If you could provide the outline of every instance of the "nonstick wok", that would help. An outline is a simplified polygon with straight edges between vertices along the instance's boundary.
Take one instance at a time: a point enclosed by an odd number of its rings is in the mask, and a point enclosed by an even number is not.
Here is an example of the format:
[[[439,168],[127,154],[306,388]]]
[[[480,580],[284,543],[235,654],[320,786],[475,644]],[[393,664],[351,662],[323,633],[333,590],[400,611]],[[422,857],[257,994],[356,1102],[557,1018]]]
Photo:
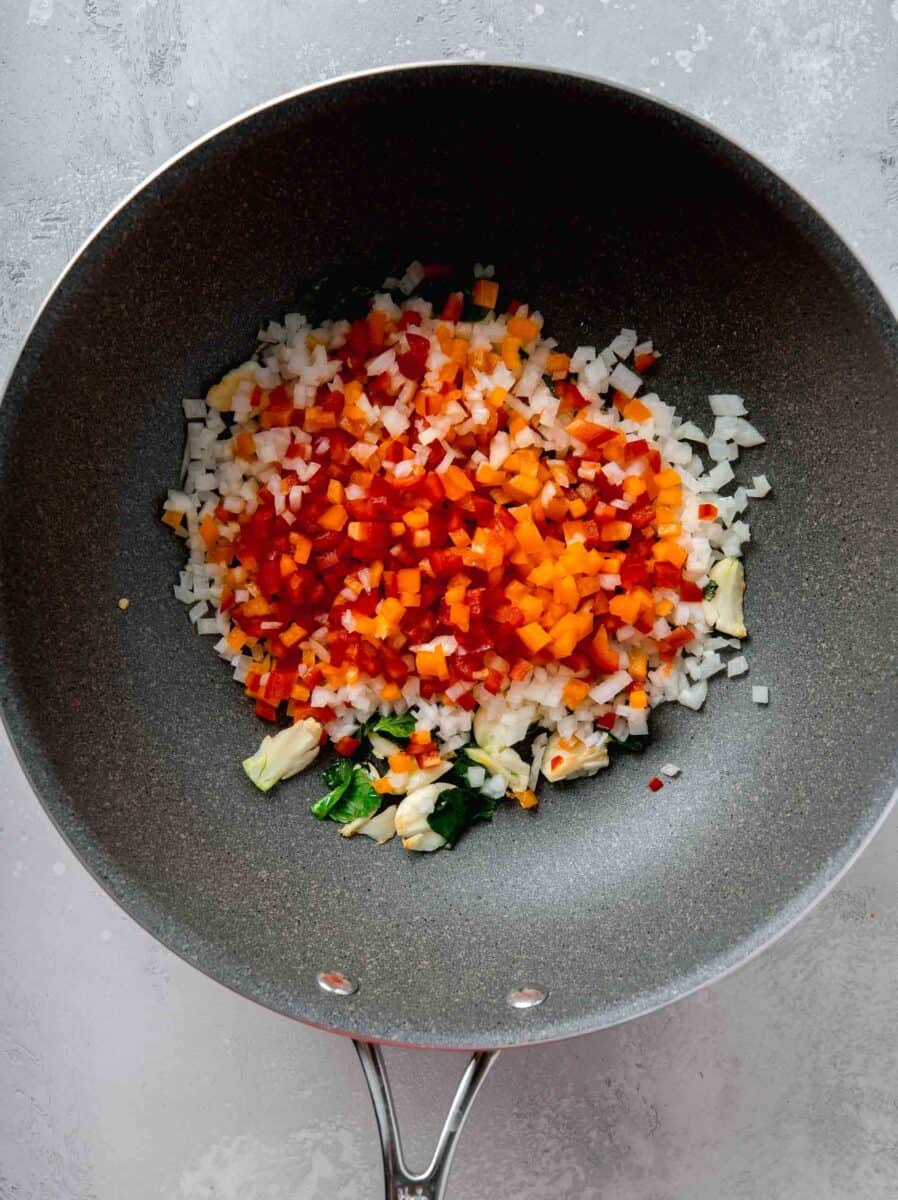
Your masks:
[[[155,937],[212,977],[283,1014],[356,1037],[386,1136],[389,1194],[439,1195],[454,1137],[491,1055],[474,1056],[433,1171],[416,1183],[396,1153],[377,1042],[491,1050],[595,1031],[675,1000],[755,954],[796,921],[844,872],[888,811],[895,772],[895,473],[898,334],[893,316],[852,254],[808,203],[746,152],[687,115],[602,82],[543,70],[482,65],[437,65],[376,72],[318,86],[257,109],[206,138],[153,176],[104,223],[65,273],[33,326],[0,408],[0,669],[4,718],[39,799],[93,876]],[[460,265],[494,262],[505,293],[533,301],[562,345],[605,344],[624,325],[634,325],[664,352],[652,383],[689,418],[708,424],[708,393],[739,391],[769,441],[743,458],[742,475],[767,473],[774,493],[753,506],[747,563],[750,676],[714,684],[700,714],[668,705],[653,716],[654,746],[594,778],[549,790],[536,813],[507,807],[448,853],[418,856],[358,839],[348,844],[307,812],[322,783],[314,770],[262,798],[239,766],[265,731],[207,640],[197,638],[173,592],[183,548],[159,522],[161,498],[178,477],[184,434],[181,397],[197,395],[253,350],[259,322],[292,309],[312,281],[378,282],[416,258]],[[645,784],[666,758],[680,764],[683,775],[656,795]],[[752,704],[750,683],[769,686],[769,706]]]

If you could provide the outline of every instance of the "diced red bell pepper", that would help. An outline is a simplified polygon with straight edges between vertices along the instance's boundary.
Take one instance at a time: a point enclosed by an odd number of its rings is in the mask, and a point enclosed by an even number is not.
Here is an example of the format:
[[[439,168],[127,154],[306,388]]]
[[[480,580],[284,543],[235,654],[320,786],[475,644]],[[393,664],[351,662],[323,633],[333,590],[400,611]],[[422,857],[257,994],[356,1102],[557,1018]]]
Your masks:
[[[680,594],[681,598],[684,602],[697,603],[703,599],[703,591],[694,582],[683,579],[680,585]]]
[[[655,586],[669,588],[676,590],[680,587],[682,580],[682,571],[673,564],[668,562],[656,562],[653,567],[653,574]]]
[[[483,682],[484,688],[492,694],[497,695],[501,690],[503,677],[497,670],[490,668]]]
[[[655,517],[655,510],[653,505],[649,504],[627,512],[627,518],[632,525],[637,529],[643,528],[651,523]]]
[[[261,564],[257,577],[259,588],[265,598],[269,600],[280,593],[282,582],[279,563],[273,559]]]
[[[454,322],[459,320],[462,313],[464,301],[464,297],[462,292],[453,292],[449,294],[441,313],[441,319]]]
[[[351,324],[346,343],[347,350],[352,357],[361,358],[367,357],[370,349],[369,328],[366,320],[356,320]]]
[[[426,362],[409,351],[399,354],[396,360],[398,369],[405,378],[409,380],[416,381],[422,378],[426,372]]]
[[[255,715],[265,720],[272,722],[277,721],[278,717],[277,708],[268,703],[262,699],[257,699],[254,706]]]
[[[628,590],[636,586],[642,585],[648,582],[649,574],[648,569],[644,561],[628,559],[621,566],[620,574],[623,587]]]
[[[283,385],[279,385],[269,393],[269,403],[268,407],[269,411],[278,412],[290,410],[293,406],[292,398]]]

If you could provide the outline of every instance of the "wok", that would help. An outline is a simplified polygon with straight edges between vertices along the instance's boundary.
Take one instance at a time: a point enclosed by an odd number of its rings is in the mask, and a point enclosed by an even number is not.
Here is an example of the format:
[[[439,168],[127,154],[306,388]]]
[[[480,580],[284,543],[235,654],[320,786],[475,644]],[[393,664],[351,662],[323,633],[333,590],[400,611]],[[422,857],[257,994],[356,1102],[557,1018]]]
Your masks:
[[[843,243],[803,199],[746,152],[683,113],[596,80],[519,67],[440,64],[339,79],[263,106],[204,139],[153,176],[108,219],[69,267],[39,315],[12,375],[0,415],[0,670],[4,719],[39,799],[93,876],[154,936],[209,975],[273,1010],[357,1038],[384,1130],[389,1194],[439,1195],[455,1136],[491,1054],[473,1057],[432,1171],[416,1181],[397,1153],[377,1042],[490,1050],[595,1031],[675,1000],[755,954],[798,919],[846,869],[888,811],[894,776],[894,487],[898,330],[881,296]],[[655,714],[656,749],[549,795],[535,814],[508,808],[449,853],[422,857],[342,839],[307,814],[321,780],[311,772],[262,799],[239,768],[263,732],[240,690],[172,596],[182,549],[159,522],[160,499],[177,478],[184,432],[180,397],[197,394],[252,351],[259,321],[290,310],[311,280],[378,281],[416,258],[464,264],[494,262],[506,293],[532,299],[564,346],[607,340],[630,323],[664,351],[654,383],[688,418],[706,420],[709,392],[740,391],[769,442],[742,469],[770,475],[774,495],[753,506],[749,573],[750,681],[770,686],[770,707],[753,706],[746,681],[714,684],[701,714],[669,706]],[[683,775],[657,796],[645,787],[650,774],[672,757]]]

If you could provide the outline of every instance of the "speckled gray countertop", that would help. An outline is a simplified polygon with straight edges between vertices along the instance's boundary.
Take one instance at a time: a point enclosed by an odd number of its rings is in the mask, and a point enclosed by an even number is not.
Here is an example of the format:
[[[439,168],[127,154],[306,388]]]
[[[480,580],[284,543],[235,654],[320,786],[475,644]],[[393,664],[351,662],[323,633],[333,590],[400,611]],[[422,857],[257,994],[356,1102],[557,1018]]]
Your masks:
[[[163,0],[7,0],[0,56],[0,371],[4,374],[42,296],[89,229],[145,174],[195,137],[260,100],[336,73],[411,60],[457,58],[542,62],[606,76],[685,106],[756,151],[815,201],[861,257],[892,304],[898,306],[898,0],[693,0],[671,5],[663,0],[478,0],[265,0],[257,4]],[[365,1200],[379,1196],[373,1118],[350,1044],[280,1018],[229,993],[174,958],[117,910],[72,857],[33,798],[4,738],[0,756],[0,1200]],[[461,1145],[450,1195],[461,1200],[892,1200],[898,1193],[898,875],[898,817],[893,816],[862,861],[799,928],[734,976],[668,1009],[612,1031],[573,1042],[505,1054],[488,1080]],[[461,1065],[456,1055],[392,1051],[400,1107],[412,1152],[427,1150]]]

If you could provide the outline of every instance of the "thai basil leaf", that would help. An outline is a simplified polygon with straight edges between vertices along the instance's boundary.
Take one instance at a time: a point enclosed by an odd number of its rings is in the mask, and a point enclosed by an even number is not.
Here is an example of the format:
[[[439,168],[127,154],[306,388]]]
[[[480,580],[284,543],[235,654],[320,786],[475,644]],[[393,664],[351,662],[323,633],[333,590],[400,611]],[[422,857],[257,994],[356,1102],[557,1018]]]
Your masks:
[[[460,319],[463,322],[477,323],[487,318],[491,310],[475,304],[472,302],[465,302]]]
[[[448,778],[463,787],[476,790],[469,777],[470,770],[474,769],[484,771],[483,767],[469,758],[466,752],[466,748],[461,748],[452,760],[452,768],[449,774]]]
[[[328,814],[332,820],[342,823],[373,816],[380,807],[381,798],[374,788],[371,779],[363,768],[354,766],[348,786],[330,809]]]
[[[373,725],[369,722],[366,726],[366,733],[371,732],[379,733],[389,737],[404,739],[408,739],[415,730],[416,726],[416,719],[411,712],[403,714],[383,716],[377,719]]]
[[[433,812],[427,817],[428,823],[433,830],[445,838],[449,847],[453,847],[464,830],[473,823],[480,820],[490,820],[496,808],[496,801],[468,788],[450,788],[439,795]]]
[[[311,806],[311,813],[322,820],[329,816],[332,810],[345,794],[352,781],[354,770],[352,763],[347,758],[341,758],[331,766],[325,769],[323,773],[324,782],[330,789],[327,794],[316,801]]]
[[[628,752],[637,753],[642,753],[645,749],[649,741],[649,737],[630,736],[623,738],[618,738],[609,732],[609,739],[620,748]]]

